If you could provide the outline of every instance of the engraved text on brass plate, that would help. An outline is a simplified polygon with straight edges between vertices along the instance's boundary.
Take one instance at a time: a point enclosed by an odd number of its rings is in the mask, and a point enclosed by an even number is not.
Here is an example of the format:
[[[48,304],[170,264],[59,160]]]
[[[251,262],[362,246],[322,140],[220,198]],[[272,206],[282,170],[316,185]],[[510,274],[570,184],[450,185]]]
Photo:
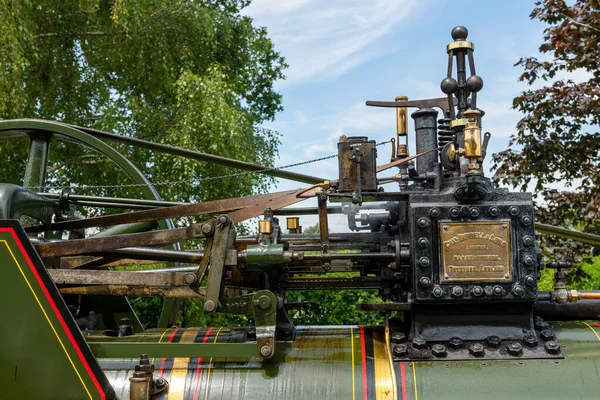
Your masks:
[[[442,252],[442,271],[441,282],[479,281],[508,281],[512,280],[510,249],[510,222],[452,223],[440,223],[440,233]]]

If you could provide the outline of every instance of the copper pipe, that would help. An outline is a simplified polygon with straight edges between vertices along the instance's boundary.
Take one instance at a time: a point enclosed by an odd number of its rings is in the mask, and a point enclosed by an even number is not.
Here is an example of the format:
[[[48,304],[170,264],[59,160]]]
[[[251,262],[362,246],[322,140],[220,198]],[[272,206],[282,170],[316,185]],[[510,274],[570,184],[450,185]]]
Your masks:
[[[586,290],[582,291],[576,290],[572,290],[571,293],[571,298],[574,299],[578,299],[573,301],[582,300],[600,300],[600,290]],[[575,292],[577,293],[572,293]]]

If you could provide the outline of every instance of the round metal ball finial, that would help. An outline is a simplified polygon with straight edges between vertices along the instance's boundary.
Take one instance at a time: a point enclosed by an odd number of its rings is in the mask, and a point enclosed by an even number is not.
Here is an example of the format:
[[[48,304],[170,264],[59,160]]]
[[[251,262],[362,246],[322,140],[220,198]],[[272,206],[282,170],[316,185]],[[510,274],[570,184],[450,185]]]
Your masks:
[[[476,75],[472,75],[467,79],[466,83],[466,87],[468,91],[472,92],[476,92],[480,91],[483,87],[483,80],[480,76]]]
[[[453,29],[451,33],[452,38],[456,41],[466,40],[466,39],[468,35],[468,31],[466,27],[462,26],[458,26],[454,28]]]
[[[455,79],[451,77],[446,77],[448,78],[444,78],[441,82],[440,87],[443,93],[447,94],[452,94],[457,91],[458,87],[458,83]]]

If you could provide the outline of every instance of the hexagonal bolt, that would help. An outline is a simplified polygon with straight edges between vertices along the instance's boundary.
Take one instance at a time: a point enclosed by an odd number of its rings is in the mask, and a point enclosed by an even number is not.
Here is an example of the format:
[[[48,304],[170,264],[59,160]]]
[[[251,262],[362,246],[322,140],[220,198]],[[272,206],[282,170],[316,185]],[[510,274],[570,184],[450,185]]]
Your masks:
[[[526,347],[533,348],[537,346],[538,344],[538,340],[536,335],[534,334],[528,334],[523,337],[523,343],[524,343]]]
[[[499,214],[499,209],[496,207],[491,207],[488,212],[488,214],[492,217],[497,217]]]
[[[402,332],[394,332],[391,336],[391,342],[396,344],[405,343],[406,341],[406,335]]]
[[[500,296],[504,295],[504,289],[500,286],[496,285],[498,286],[494,286],[493,290],[493,294],[496,296]]]
[[[533,257],[529,255],[528,255],[524,257],[524,262],[527,266],[531,266],[533,265],[535,261]]]
[[[413,348],[421,350],[425,349],[427,346],[427,344],[424,338],[420,336],[417,336],[413,338],[412,343]]]
[[[521,219],[521,221],[522,225],[527,226],[531,225],[532,220],[531,219],[529,216],[523,216]]]
[[[444,295],[442,294],[444,293],[442,288],[438,286],[437,286],[433,288],[432,293],[433,296],[438,298]]]
[[[513,286],[512,291],[515,296],[523,296],[525,292],[524,288],[520,285],[517,284]]]
[[[500,347],[501,343],[501,341],[500,337],[495,335],[491,335],[486,338],[486,343],[488,347],[496,349]]]
[[[407,356],[408,352],[408,350],[406,344],[395,344],[393,348],[393,355],[397,357],[401,357],[402,358]]]
[[[427,277],[422,277],[419,281],[420,285],[424,287],[426,287],[430,286],[431,282],[431,280]]]
[[[262,357],[267,358],[271,356],[273,352],[272,348],[269,346],[265,345],[261,347],[260,352]]]
[[[440,215],[440,210],[437,208],[432,208],[429,212],[430,217],[433,218],[438,218]]]
[[[429,220],[426,218],[422,217],[417,221],[417,225],[421,228],[426,228],[429,224]]]
[[[157,386],[164,386],[166,384],[166,380],[164,378],[160,377],[158,378],[154,381]]]
[[[550,327],[550,325],[542,320],[540,320],[534,322],[534,326],[536,330],[542,330],[549,329]]]
[[[150,363],[149,359],[148,358],[147,354],[142,354],[140,358],[139,363],[141,365],[149,365]]]
[[[513,206],[508,209],[510,216],[516,216],[518,215],[520,211],[518,207],[514,206]]]
[[[434,344],[431,349],[432,355],[439,358],[446,357],[447,353],[446,347],[444,345],[440,344]]]
[[[479,209],[478,209],[474,207],[470,209],[470,217],[474,219],[479,217],[480,213]]]
[[[425,248],[429,246],[429,240],[426,238],[424,237],[422,237],[418,239],[418,244],[421,248]]]
[[[549,341],[545,343],[545,347],[546,351],[550,354],[556,354],[560,353],[560,345],[555,341]]]
[[[475,357],[483,357],[485,354],[484,346],[478,343],[473,343],[475,344],[470,345],[468,349],[469,349],[469,353]]]
[[[450,209],[450,216],[453,218],[458,218],[460,216],[460,212],[458,208],[456,207],[454,207]]]
[[[527,247],[533,246],[534,240],[531,236],[527,235],[525,236],[524,236],[522,240],[524,245]]]
[[[425,257],[421,257],[419,260],[419,265],[422,267],[428,267],[430,265],[430,261],[429,258]]]
[[[523,348],[521,344],[517,343],[511,343],[507,348],[508,353],[513,356],[521,356],[523,353]]]
[[[483,289],[479,286],[474,286],[471,291],[472,295],[478,297],[482,295],[483,293]]]
[[[185,283],[190,285],[196,282],[197,278],[197,276],[193,273],[187,273],[184,275],[184,279]]]
[[[448,342],[448,346],[452,349],[456,350],[462,348],[464,344],[463,340],[461,338],[457,337],[451,337]]]
[[[206,223],[201,226],[201,231],[206,235],[210,234],[213,230],[213,226],[210,224]]]
[[[452,289],[452,295],[456,297],[460,297],[462,296],[464,292],[462,288],[463,287],[458,286],[454,286]]]
[[[524,280],[525,284],[529,286],[534,286],[536,282],[535,278],[531,275],[527,275]]]
[[[216,309],[216,305],[214,301],[210,300],[207,300],[204,304],[204,310],[207,312],[212,312]]]
[[[556,337],[554,333],[551,329],[542,329],[540,333],[540,337],[545,341],[551,341],[555,339],[556,339]]]

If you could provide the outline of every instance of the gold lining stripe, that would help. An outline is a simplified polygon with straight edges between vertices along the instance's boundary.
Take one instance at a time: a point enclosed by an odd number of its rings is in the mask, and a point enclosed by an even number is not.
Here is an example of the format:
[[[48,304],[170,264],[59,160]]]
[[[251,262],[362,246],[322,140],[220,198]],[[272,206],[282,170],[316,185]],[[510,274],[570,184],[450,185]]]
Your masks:
[[[461,41],[455,41],[447,45],[447,52],[450,52],[451,50],[460,49],[467,49],[474,50],[474,44],[469,41],[463,40]]]
[[[413,376],[414,392],[415,396],[415,400],[418,400],[417,380],[416,377],[416,362],[413,361],[412,364]]]
[[[351,363],[352,383],[352,399],[355,400],[355,370],[354,343],[354,338],[353,329],[354,328],[350,327],[351,347]]]
[[[396,399],[395,393],[396,393],[395,387],[396,383],[393,377],[393,370],[390,366],[386,341],[385,340],[385,335],[382,331],[378,330],[373,332],[373,352],[375,375],[376,379],[375,386],[376,400],[388,400]]]
[[[596,331],[591,325],[586,322],[583,322],[584,324],[590,328],[595,335],[600,342],[600,337]]]
[[[183,400],[185,393],[185,385],[190,359],[189,357],[182,357],[178,358],[174,358],[173,366],[171,372],[170,385],[167,400]],[[200,328],[192,328],[185,330],[180,339],[179,343],[193,343]]]
[[[163,339],[166,334],[171,328],[167,328],[160,337],[158,343],[161,343]],[[151,363],[152,364],[154,364],[155,360],[155,358],[152,358]]]
[[[6,240],[0,240],[0,242],[4,243],[6,247],[11,255],[21,274],[39,306],[42,312],[50,326],[68,359],[74,370],[90,399],[94,399],[93,398],[74,363],[71,358],[57,331],[48,316],[33,288],[26,276],[23,270],[11,249]]]
[[[205,395],[205,400],[209,399],[208,398],[209,391],[210,387],[210,378],[212,362],[213,358],[211,357],[209,361],[207,377],[207,385]],[[220,327],[216,334],[215,338],[213,343],[217,343],[217,341],[219,334],[222,329],[222,327]]]

